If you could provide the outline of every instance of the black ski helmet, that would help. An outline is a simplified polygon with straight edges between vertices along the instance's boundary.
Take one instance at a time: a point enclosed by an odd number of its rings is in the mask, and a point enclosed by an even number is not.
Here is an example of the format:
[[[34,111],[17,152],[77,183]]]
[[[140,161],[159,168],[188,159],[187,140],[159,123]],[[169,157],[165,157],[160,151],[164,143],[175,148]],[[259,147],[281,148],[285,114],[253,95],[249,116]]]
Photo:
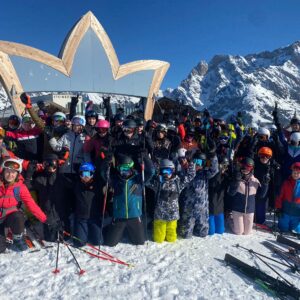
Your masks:
[[[117,113],[114,117],[114,121],[124,121],[125,119],[125,117],[123,113]]]
[[[140,118],[136,118],[135,121],[137,126],[144,126],[144,119]]]
[[[126,119],[123,123],[123,125],[122,123],[123,128],[136,128],[137,126],[136,122],[134,120],[130,119]]]
[[[134,162],[133,159],[129,156],[121,154],[118,154],[116,158],[117,166],[123,165],[125,164],[130,165],[132,164],[133,166]]]
[[[86,118],[93,117],[97,119],[95,120],[98,120],[98,116],[97,112],[94,111],[94,110],[90,110],[86,112],[85,115],[86,120],[88,119]]]

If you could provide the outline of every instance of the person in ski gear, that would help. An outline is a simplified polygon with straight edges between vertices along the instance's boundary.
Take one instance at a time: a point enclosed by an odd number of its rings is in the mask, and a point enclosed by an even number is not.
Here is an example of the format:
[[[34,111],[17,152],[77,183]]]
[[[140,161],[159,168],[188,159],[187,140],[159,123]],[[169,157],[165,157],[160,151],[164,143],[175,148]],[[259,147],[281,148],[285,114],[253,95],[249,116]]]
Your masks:
[[[98,113],[93,110],[88,110],[87,112],[86,110],[85,116],[86,122],[85,131],[87,134],[87,135],[91,137],[91,138],[97,134],[97,130],[96,130],[95,126],[98,120]]]
[[[195,132],[194,128],[190,128],[186,133],[181,145],[182,148],[184,148],[189,151],[193,154],[198,150],[199,150],[198,144],[195,139],[194,136]]]
[[[179,218],[179,196],[184,187],[195,177],[195,167],[193,163],[190,164],[188,168],[187,175],[180,177],[177,176],[175,172],[175,166],[173,162],[167,159],[160,160],[159,169],[159,175],[154,177],[150,182],[150,187],[155,190],[156,200],[154,215],[153,238],[154,241],[160,243],[164,241],[173,242],[177,241],[177,221]]]
[[[207,155],[198,151],[193,155],[193,162],[195,165],[196,175],[192,181],[188,184],[186,188],[182,193],[182,197],[184,200],[182,204],[182,216],[179,221],[178,232],[182,238],[189,238],[193,235],[201,237],[207,236],[209,229],[209,212],[208,189],[208,180],[217,174],[218,170],[218,160],[216,156],[212,156],[208,167],[207,162]]]
[[[170,158],[171,142],[167,137],[167,126],[164,124],[159,124],[155,129],[153,136],[153,151],[152,155],[153,159],[154,160],[158,163],[160,160],[164,159],[168,159]]]
[[[258,179],[259,182],[269,182],[271,185],[271,179],[274,178],[274,170],[272,167],[271,161],[273,154],[272,148],[267,147],[261,147],[258,151],[257,155],[254,160],[255,164],[254,173],[254,177]],[[256,198],[255,205],[255,222],[258,224],[264,224],[266,217],[266,210],[268,195],[268,190],[265,197]]]
[[[116,159],[116,167],[111,169],[110,177],[104,180],[110,180],[110,185],[113,190],[113,216],[112,223],[104,229],[104,243],[109,246],[115,246],[120,242],[126,228],[131,242],[132,243],[139,246],[145,243],[145,233],[142,218],[142,193],[143,179],[141,173],[134,168],[134,162],[131,157],[120,154]],[[151,160],[144,157],[145,169],[145,185],[150,180],[154,173],[154,168]],[[103,174],[104,177],[107,176]]]
[[[230,162],[226,157],[222,157],[220,161],[219,166],[219,170],[217,174],[212,177],[209,181],[209,188],[208,192],[209,202],[209,230],[208,234],[212,235],[216,233],[219,234],[223,234],[225,230],[224,219],[224,199],[225,195],[228,185],[229,178],[228,169]]]
[[[64,223],[66,227],[65,227],[70,233],[70,215],[74,212],[75,206],[74,185],[77,179],[79,169],[80,165],[84,162],[90,162],[90,157],[89,153],[84,153],[83,148],[84,143],[86,139],[86,135],[84,132],[84,127],[86,123],[85,118],[80,115],[76,115],[71,119],[72,126],[72,130],[66,133],[58,140],[54,138],[50,139],[49,143],[53,150],[53,151],[58,152],[65,148],[69,149],[69,156],[65,163],[59,168],[59,180],[63,182],[62,189],[58,196],[61,202],[59,214],[60,218]]]
[[[255,178],[253,174],[254,170],[254,163],[253,159],[247,157],[240,161],[240,166],[237,166],[234,172],[233,177],[228,189],[228,194],[231,200],[231,204],[233,221],[233,232],[238,235],[244,234],[245,235],[251,234],[253,225],[255,208],[255,199],[259,199],[265,197],[268,187],[269,177],[265,177],[265,181],[261,183]]]
[[[57,232],[58,228],[61,223],[59,218],[58,211],[61,211],[60,206],[64,204],[61,201],[60,194],[63,187],[63,182],[59,178],[58,174],[59,164],[59,158],[56,154],[50,153],[44,156],[43,161],[41,168],[36,162],[31,162],[28,167],[25,178],[27,179],[25,181],[28,188],[36,192],[38,196],[38,202],[41,208],[47,216],[47,223],[52,225],[44,225],[41,231],[41,237],[47,241],[53,242],[57,240]]]
[[[0,253],[4,252],[6,248],[5,228],[9,228],[12,232],[15,245],[21,250],[25,250],[27,248],[23,239],[24,225],[24,215],[21,209],[21,204],[24,204],[33,215],[40,221],[44,223],[47,221],[47,217],[32,198],[27,188],[21,180],[19,176],[22,171],[22,162],[19,160],[10,158],[3,162],[1,168],[2,168],[0,186]]]
[[[293,231],[300,234],[300,162],[294,162],[291,167],[292,173],[289,178],[284,181],[282,185],[280,195],[277,197],[275,205],[277,211],[280,215],[278,222],[279,229],[283,232]]]
[[[76,183],[75,188],[75,195],[76,199],[74,235],[81,240],[74,239],[73,244],[78,247],[84,246],[88,242],[94,245],[98,245],[102,242],[101,228],[103,204],[103,198],[98,196],[101,195],[100,187],[95,180],[94,176],[95,172],[95,166],[91,163],[82,163],[79,169],[79,179]]]

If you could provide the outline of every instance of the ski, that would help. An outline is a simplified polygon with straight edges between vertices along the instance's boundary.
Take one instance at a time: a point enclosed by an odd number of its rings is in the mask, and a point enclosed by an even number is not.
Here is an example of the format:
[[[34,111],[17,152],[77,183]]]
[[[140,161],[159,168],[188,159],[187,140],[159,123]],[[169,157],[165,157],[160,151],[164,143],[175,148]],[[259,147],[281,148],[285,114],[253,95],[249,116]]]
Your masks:
[[[33,237],[35,241],[39,244],[40,248],[44,249],[53,248],[53,245],[47,245],[44,240],[42,240],[36,231],[33,227],[34,226],[29,226],[27,229],[29,234]]]
[[[269,275],[257,268],[249,265],[229,254],[226,252],[224,260],[226,262],[231,266],[235,268],[245,275],[254,280],[254,282],[260,285],[263,289],[271,294],[280,298],[289,296],[295,299],[300,299],[300,290],[295,287],[284,282]]]
[[[277,238],[277,242],[283,244],[287,245],[293,248],[297,251],[300,251],[300,244],[288,238],[281,235],[278,235]]]
[[[280,257],[285,261],[289,263],[290,265],[291,270],[294,272],[296,272],[296,271],[300,273],[300,258],[296,255],[288,251],[286,251],[267,241],[263,241],[262,244]]]

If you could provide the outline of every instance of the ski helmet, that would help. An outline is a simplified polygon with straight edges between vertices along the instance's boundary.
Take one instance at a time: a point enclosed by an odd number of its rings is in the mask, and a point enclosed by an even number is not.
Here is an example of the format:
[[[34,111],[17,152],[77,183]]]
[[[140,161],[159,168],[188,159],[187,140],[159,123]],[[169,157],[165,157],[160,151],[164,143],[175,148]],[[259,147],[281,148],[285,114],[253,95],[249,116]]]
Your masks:
[[[187,150],[188,149],[183,148],[180,148],[180,150],[179,148],[177,152],[178,158],[184,158],[186,154]]]
[[[16,115],[11,115],[8,120],[9,123],[12,124],[13,124],[17,127],[19,127],[21,122],[20,118]]]
[[[82,163],[80,166],[79,171],[82,172],[88,171],[90,172],[94,172],[95,170],[95,166],[91,163]]]
[[[300,132],[295,132],[291,134],[290,139],[291,143],[293,140],[293,142],[298,143],[300,142]]]
[[[55,121],[62,121],[62,122],[66,121],[66,115],[64,113],[60,112],[57,112],[52,115],[52,120]]]
[[[123,125],[122,123],[123,128],[136,128],[137,126],[136,122],[132,119],[126,119],[123,123]]]
[[[140,118],[136,118],[135,121],[138,127],[139,126],[144,126],[144,119]]]
[[[97,128],[102,128],[109,129],[110,127],[110,123],[106,120],[98,120],[95,126]]]
[[[27,123],[32,123],[33,122],[31,116],[29,114],[25,114],[22,118],[22,124]]]
[[[86,119],[90,117],[96,118],[96,120],[98,120],[98,116],[97,112],[94,111],[94,110],[90,110],[85,113],[85,117]]]
[[[271,148],[267,147],[261,147],[258,152],[259,157],[260,155],[264,155],[267,156],[272,157],[273,153]]]
[[[84,127],[86,125],[86,121],[84,117],[81,115],[76,115],[72,118],[71,123],[73,125],[79,125]]]
[[[9,169],[17,171],[19,173],[23,172],[22,171],[22,164],[23,160],[21,160],[13,158],[9,158],[9,159],[4,160],[2,164],[2,169]]]
[[[120,155],[122,154],[118,155],[116,159],[117,163],[118,166],[123,165],[132,165],[133,168],[134,164],[134,163],[131,157],[126,155]]]
[[[105,120],[105,117],[103,115],[99,114],[98,115],[98,120]]]
[[[156,128],[157,131],[160,132],[167,132],[167,130],[168,130],[166,125],[164,124],[159,124]]]
[[[253,170],[255,164],[253,159],[248,157],[246,157],[242,159],[240,163],[242,167],[242,168],[246,169]]]
[[[125,119],[125,118],[124,114],[120,113],[117,113],[114,118],[114,121],[124,121]]]
[[[292,164],[291,169],[294,170],[300,170],[300,162],[296,162]]]
[[[261,127],[260,127],[258,131],[258,135],[263,135],[267,136],[268,140],[270,137],[270,132],[267,128]]]
[[[220,161],[220,165],[224,165],[228,166],[230,163],[227,157],[223,157]]]
[[[175,165],[174,164],[171,160],[167,159],[163,159],[161,160],[159,165],[160,169],[167,168],[175,169]]]

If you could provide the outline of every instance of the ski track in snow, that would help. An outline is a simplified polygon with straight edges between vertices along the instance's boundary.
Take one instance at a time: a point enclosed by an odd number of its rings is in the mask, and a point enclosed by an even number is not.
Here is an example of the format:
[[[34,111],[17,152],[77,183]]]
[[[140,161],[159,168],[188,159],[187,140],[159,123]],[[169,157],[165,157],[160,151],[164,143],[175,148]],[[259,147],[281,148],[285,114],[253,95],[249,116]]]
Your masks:
[[[103,247],[101,249],[135,266],[131,268],[94,258],[76,249],[74,251],[79,263],[86,272],[83,276],[76,275],[77,269],[70,254],[65,246],[61,246],[59,262],[60,273],[55,276],[52,272],[55,267],[56,247],[45,249],[35,253],[18,253],[11,250],[0,256],[0,299],[129,299],[133,300],[146,299],[272,299],[272,296],[267,294],[249,279],[225,264],[223,260],[226,252],[233,254],[248,264],[258,266],[267,273],[276,277],[271,271],[249,253],[233,246],[238,243],[275,258],[267,248],[260,244],[263,240],[276,240],[271,234],[257,231],[251,236],[236,236],[229,233],[203,238],[194,237],[187,240],[179,240],[175,243],[166,243],[159,244],[149,241],[145,246],[135,246],[122,243],[113,248]],[[284,276],[298,287],[300,287],[299,277],[284,268],[272,263]]]

